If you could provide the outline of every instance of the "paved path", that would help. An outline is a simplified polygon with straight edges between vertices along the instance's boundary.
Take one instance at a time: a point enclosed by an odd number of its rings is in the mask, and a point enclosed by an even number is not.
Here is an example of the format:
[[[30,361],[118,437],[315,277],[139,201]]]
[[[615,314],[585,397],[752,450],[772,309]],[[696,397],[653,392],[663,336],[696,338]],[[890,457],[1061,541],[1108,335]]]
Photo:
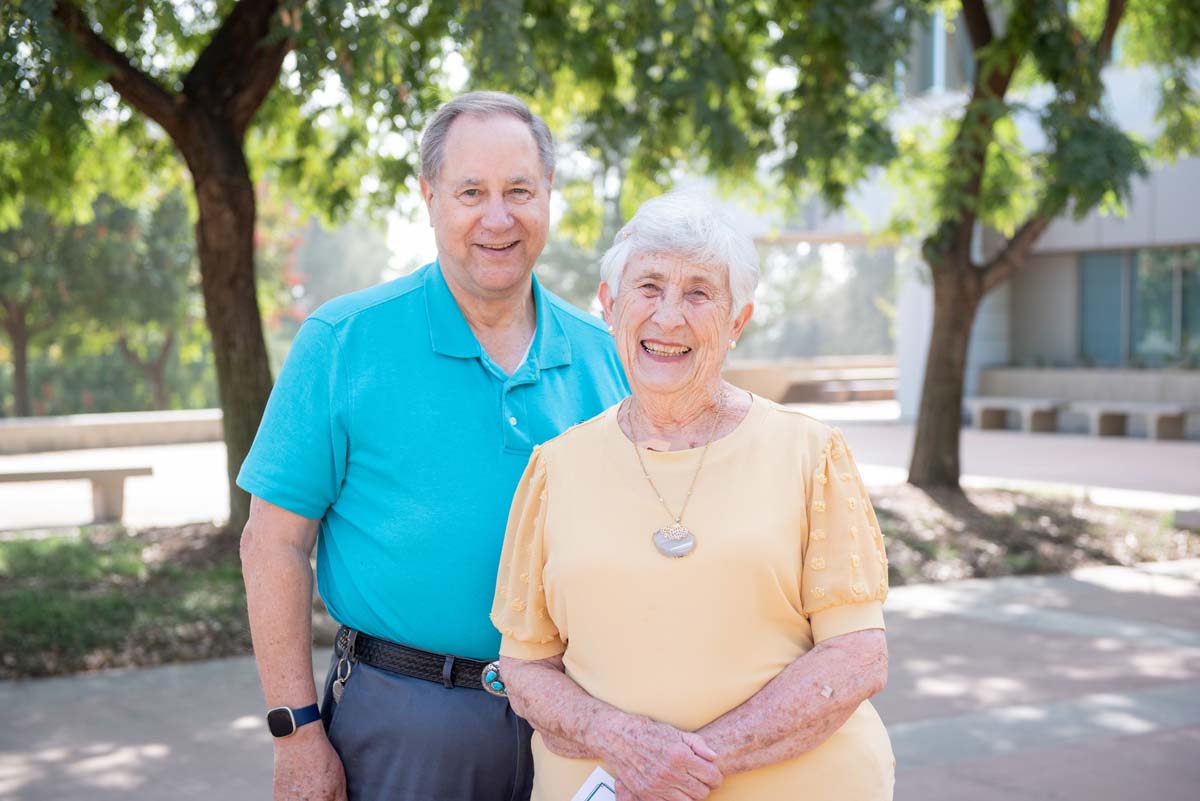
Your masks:
[[[892,678],[876,703],[889,729],[898,761],[897,801],[1056,801],[1060,799],[1194,801],[1200,777],[1200,560],[1130,567],[1087,568],[1065,576],[985,580],[896,588],[887,602]],[[50,680],[0,684],[0,798],[27,801],[192,801],[258,801],[269,797],[272,746],[259,716],[262,703],[252,661],[244,658]],[[314,672],[323,676],[325,656],[314,653]]]
[[[1127,438],[1095,438],[1066,434],[1037,434],[967,429],[963,433],[962,452],[965,484],[1062,484],[1065,491],[1085,492],[1100,503],[1151,508],[1200,508],[1200,441],[1160,442]],[[0,456],[0,470],[36,469],[40,467],[149,464],[155,475],[127,480],[125,521],[135,526],[168,525],[223,518],[227,509],[224,444],[218,442],[178,445]],[[800,407],[843,428],[869,486],[904,482],[913,438],[913,426],[875,417],[894,409],[886,404],[847,404]],[[91,519],[91,497],[87,481],[0,484],[0,530],[82,524]]]

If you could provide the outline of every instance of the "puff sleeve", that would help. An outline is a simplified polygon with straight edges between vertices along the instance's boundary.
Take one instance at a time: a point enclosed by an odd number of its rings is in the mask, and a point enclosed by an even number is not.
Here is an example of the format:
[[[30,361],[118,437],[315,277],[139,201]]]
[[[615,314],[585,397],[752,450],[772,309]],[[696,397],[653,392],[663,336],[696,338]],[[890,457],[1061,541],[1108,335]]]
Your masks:
[[[854,631],[883,627],[882,605],[887,593],[887,560],[880,528],[861,477],[840,431],[834,429],[825,444],[811,479],[808,537],[803,555],[802,580],[802,602],[813,631],[814,643]]]
[[[544,659],[561,653],[566,649],[556,626],[548,613],[543,582],[544,554],[544,530],[548,500],[547,472],[545,459],[540,447],[536,447],[517,488],[511,508],[503,546],[491,618],[492,623],[502,634],[500,653],[505,656],[527,660]]]

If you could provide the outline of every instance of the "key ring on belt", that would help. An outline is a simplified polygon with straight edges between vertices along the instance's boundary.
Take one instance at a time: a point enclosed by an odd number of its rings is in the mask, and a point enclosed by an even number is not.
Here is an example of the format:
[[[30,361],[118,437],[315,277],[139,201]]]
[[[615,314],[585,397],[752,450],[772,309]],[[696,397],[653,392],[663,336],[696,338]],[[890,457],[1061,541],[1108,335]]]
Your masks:
[[[354,658],[354,647],[357,636],[357,631],[353,629],[343,629],[338,638],[340,644],[344,643],[341,633],[345,633],[344,644],[335,667],[334,680],[332,686],[332,694],[334,703],[339,703],[343,694],[345,685],[352,673]]]

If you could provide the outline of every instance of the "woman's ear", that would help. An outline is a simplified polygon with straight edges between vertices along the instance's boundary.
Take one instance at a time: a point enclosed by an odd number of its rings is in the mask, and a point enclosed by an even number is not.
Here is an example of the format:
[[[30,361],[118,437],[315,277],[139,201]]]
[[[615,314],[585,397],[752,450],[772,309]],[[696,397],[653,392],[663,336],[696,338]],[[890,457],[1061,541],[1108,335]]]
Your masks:
[[[613,307],[614,309],[615,298],[611,292],[609,286],[606,282],[600,282],[598,290],[598,296],[602,309],[604,319],[609,325],[611,330],[614,320]]]
[[[737,316],[734,320],[731,335],[731,340],[735,341],[739,339],[752,316],[754,309],[753,304],[747,304]]]

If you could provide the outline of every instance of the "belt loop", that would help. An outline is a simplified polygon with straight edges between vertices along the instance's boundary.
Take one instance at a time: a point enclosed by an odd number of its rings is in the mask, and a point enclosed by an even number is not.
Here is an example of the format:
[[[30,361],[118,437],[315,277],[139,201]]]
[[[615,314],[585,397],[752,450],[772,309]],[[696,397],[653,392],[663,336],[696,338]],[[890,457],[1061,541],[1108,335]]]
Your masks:
[[[454,655],[446,655],[442,671],[442,682],[447,689],[453,689],[454,685],[452,676],[452,672],[455,660]]]
[[[355,661],[355,647],[358,631],[349,627],[345,655],[351,662]]]

